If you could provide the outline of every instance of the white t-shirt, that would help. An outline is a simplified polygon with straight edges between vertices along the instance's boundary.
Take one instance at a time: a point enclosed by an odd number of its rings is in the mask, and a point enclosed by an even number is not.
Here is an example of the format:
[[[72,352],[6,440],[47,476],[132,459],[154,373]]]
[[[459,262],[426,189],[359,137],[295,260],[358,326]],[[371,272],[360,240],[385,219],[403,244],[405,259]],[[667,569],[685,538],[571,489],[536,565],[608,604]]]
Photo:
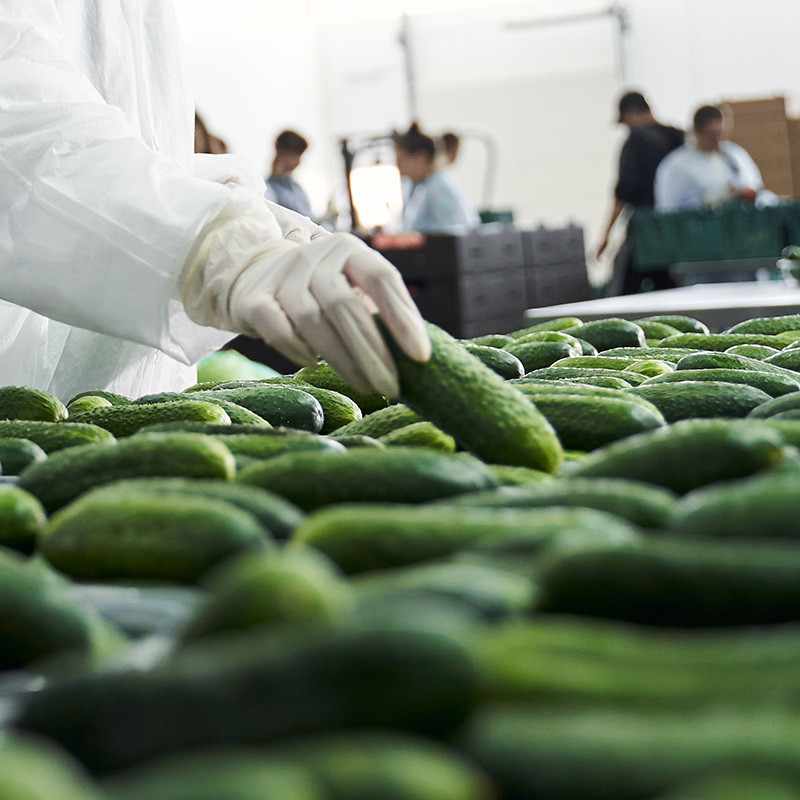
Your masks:
[[[729,141],[722,141],[719,151],[705,152],[688,145],[678,148],[664,158],[657,169],[654,186],[655,210],[666,212],[700,208],[726,201],[730,196],[730,189],[752,189],[758,191],[763,189],[763,181],[759,169],[749,155],[741,146]]]
[[[480,223],[479,214],[451,173],[445,169],[439,169],[423,182],[409,186],[404,192],[404,207],[402,219],[403,229],[407,231],[432,232],[445,232],[464,227],[477,227]]]

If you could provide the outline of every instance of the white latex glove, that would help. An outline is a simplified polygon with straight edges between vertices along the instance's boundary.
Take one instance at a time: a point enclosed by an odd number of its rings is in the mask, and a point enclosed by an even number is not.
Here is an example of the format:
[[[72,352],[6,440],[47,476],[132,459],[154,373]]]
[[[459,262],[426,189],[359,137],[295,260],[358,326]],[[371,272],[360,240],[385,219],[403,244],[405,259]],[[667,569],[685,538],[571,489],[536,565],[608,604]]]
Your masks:
[[[353,387],[364,392],[374,391],[392,398],[398,394],[397,369],[372,316],[377,309],[400,348],[416,361],[428,360],[432,348],[423,322],[396,268],[353,235],[341,233],[321,235],[302,245],[265,235],[262,220],[245,216],[232,219],[210,232],[183,276],[183,299],[188,314],[194,321],[260,338],[297,363],[311,365],[321,356]]]
[[[275,217],[281,230],[283,238],[293,242],[302,243],[310,241],[322,236],[327,236],[331,233],[315,223],[311,219],[271,201],[265,200],[265,204]]]

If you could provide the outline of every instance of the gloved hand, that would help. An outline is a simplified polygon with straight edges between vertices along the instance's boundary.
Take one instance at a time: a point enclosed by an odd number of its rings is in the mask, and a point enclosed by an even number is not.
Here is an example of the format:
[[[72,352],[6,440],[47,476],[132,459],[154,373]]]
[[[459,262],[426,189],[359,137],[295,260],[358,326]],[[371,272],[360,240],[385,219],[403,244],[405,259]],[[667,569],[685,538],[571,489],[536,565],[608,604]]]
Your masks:
[[[316,224],[310,219],[298,213],[265,199],[265,204],[275,217],[281,230],[283,238],[293,242],[302,243],[310,241],[319,237],[330,235],[329,231]]]
[[[187,313],[195,322],[260,338],[299,364],[313,364],[320,355],[353,387],[364,392],[374,391],[392,398],[398,394],[397,368],[371,315],[378,310],[398,345],[413,359],[423,361],[430,357],[430,343],[423,322],[396,268],[353,235],[340,233],[319,236],[303,245],[264,235],[264,222],[253,216],[236,216],[208,233],[182,277],[183,298]]]

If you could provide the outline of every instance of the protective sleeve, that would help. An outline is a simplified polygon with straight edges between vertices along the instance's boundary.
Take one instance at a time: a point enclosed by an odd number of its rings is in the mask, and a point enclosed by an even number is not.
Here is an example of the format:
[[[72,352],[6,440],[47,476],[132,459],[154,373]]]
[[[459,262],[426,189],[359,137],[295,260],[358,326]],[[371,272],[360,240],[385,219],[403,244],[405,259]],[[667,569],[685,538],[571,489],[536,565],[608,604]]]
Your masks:
[[[179,283],[182,267],[209,229],[243,210],[253,198],[242,201],[242,193],[258,197],[252,190],[193,177],[181,162],[151,150],[119,108],[108,104],[63,53],[55,12],[51,28],[48,22],[33,24],[12,10],[0,8],[0,298],[64,323],[152,346],[185,363],[193,363],[231,337],[190,321],[183,308]]]

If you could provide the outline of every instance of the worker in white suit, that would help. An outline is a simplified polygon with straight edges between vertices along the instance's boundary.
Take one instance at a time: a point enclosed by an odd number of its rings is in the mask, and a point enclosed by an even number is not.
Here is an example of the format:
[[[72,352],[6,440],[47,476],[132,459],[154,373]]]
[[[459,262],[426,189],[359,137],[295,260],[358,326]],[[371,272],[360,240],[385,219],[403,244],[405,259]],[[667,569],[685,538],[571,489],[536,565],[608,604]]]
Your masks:
[[[371,314],[378,310],[403,351],[420,362],[430,356],[430,344],[422,321],[398,273],[387,261],[350,234],[329,234],[307,219],[264,201],[264,180],[246,163],[231,156],[193,154],[193,103],[187,86],[177,23],[169,0],[2,0],[0,7],[0,375],[3,384],[37,386],[65,399],[84,389],[104,389],[130,396],[184,388],[196,380],[195,363],[240,333],[261,338],[294,361],[306,365],[322,355],[353,387],[394,395],[398,391],[395,366]]]

